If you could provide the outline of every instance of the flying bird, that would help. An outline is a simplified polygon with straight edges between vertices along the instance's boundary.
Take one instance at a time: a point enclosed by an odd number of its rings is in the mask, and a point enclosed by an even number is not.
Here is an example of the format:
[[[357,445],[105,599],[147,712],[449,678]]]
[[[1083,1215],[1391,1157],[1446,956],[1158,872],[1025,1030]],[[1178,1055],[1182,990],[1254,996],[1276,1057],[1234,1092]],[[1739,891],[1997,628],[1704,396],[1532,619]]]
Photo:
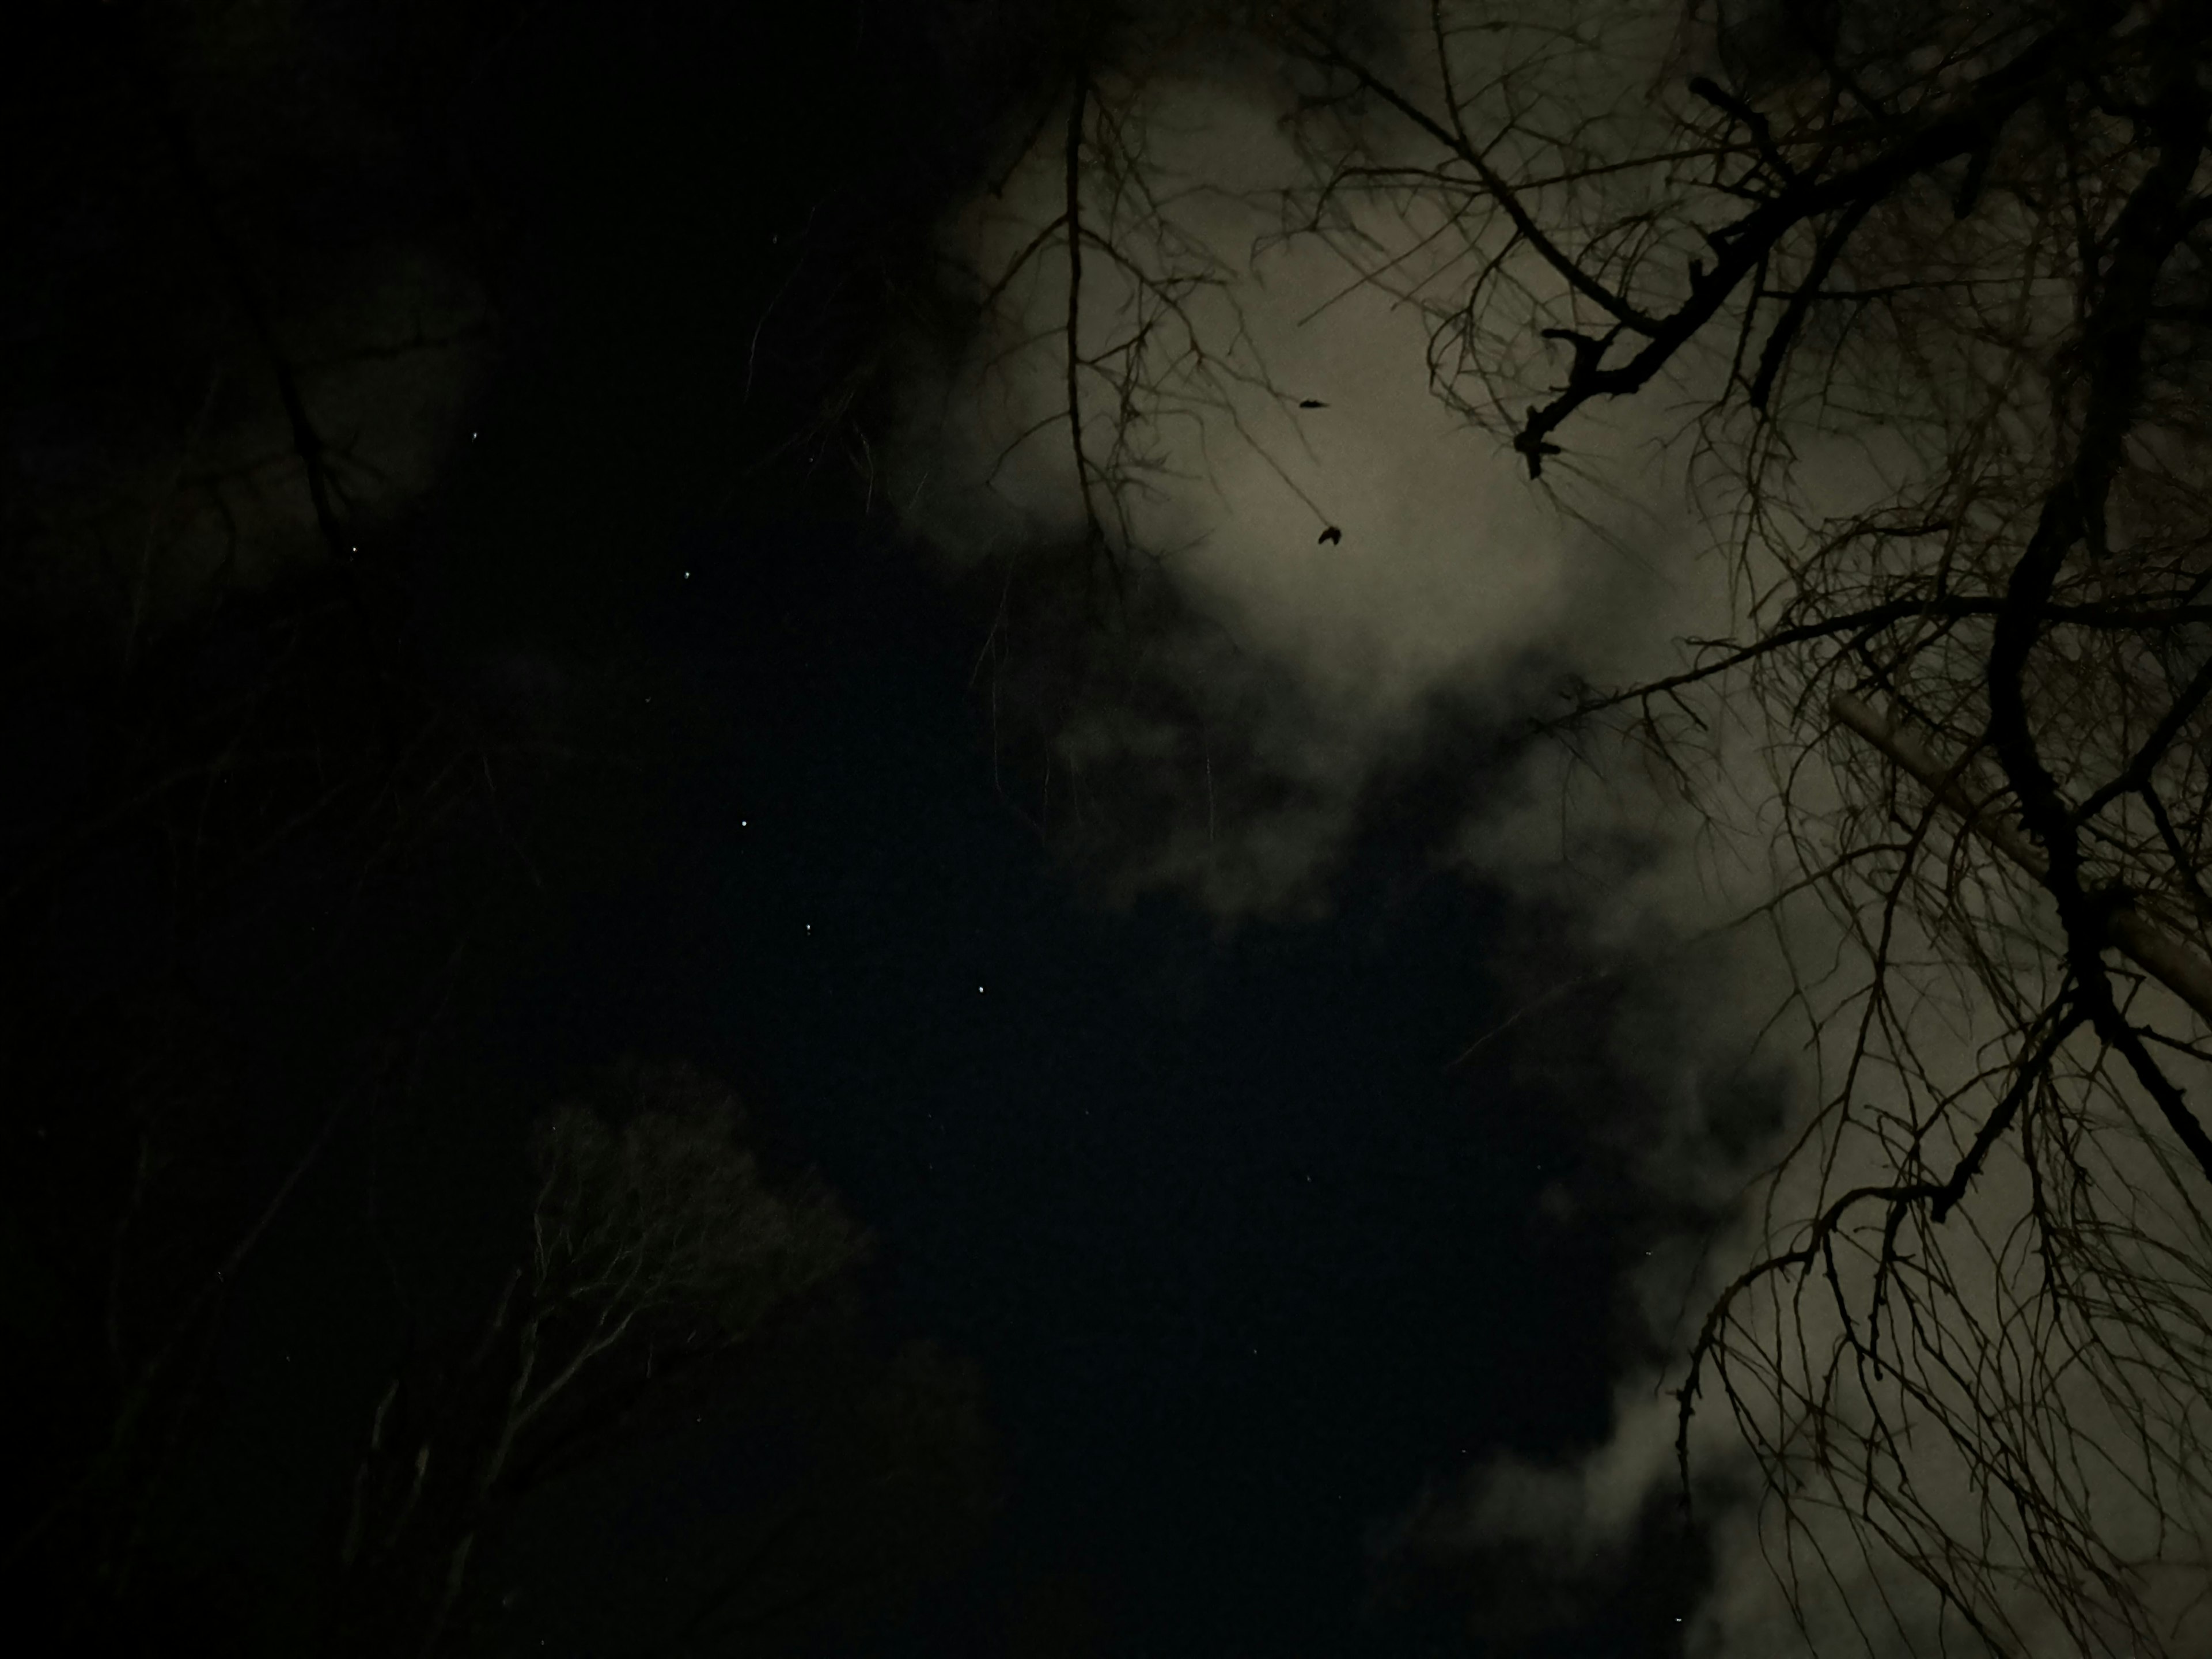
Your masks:
[[[1338,527],[1331,526],[1325,528],[1317,539],[1317,544],[1327,544],[1340,543],[1342,537],[1342,531]]]
[[[1301,400],[1298,406],[1302,409],[1323,409],[1328,407],[1322,400],[1313,398],[1305,398]]]

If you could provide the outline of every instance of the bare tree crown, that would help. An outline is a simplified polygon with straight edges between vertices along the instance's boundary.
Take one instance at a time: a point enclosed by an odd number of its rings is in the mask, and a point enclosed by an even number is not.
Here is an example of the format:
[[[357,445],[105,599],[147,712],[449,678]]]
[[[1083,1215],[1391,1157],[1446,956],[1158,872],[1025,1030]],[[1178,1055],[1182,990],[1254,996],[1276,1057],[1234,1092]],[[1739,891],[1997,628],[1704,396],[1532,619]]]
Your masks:
[[[1919,1583],[1929,1613],[1881,1613],[1911,1644],[1968,1629],[1991,1651],[2175,1652],[2212,1543],[2212,1229],[2206,1040],[2212,912],[2203,864],[2212,801],[2212,502],[2205,395],[2212,379],[2212,12],[2180,3],[1431,0],[1397,9],[1398,31],[1300,5],[1249,17],[1282,52],[1306,178],[1279,194],[1284,236],[1319,239],[1429,323],[1431,391],[1517,453],[1535,483],[1604,475],[1602,412],[1626,398],[1686,407],[1689,475],[1717,542],[1735,623],[1725,637],[1686,640],[1678,671],[1628,687],[1585,686],[1539,730],[1582,745],[1612,732],[1705,803],[1763,769],[1758,831],[1774,849],[1768,917],[1795,975],[1785,1000],[1817,1073],[1801,1131],[1768,1173],[1759,1248],[1691,1339],[1678,1442],[1687,1494],[1692,1419],[1717,1391],[1752,1448],[1793,1599],[1859,1567]],[[1183,396],[1181,363],[1228,364],[1242,332],[1149,304],[1144,153],[1121,120],[1135,97],[1093,66],[1066,100],[1061,214],[1019,256],[1067,240],[1064,432],[1094,538],[1140,480],[1109,451]],[[1085,401],[1091,338],[1130,340],[1106,397]],[[1121,290],[1081,285],[1118,259],[1131,271]],[[1182,343],[1165,366],[1141,355],[1164,337]]]

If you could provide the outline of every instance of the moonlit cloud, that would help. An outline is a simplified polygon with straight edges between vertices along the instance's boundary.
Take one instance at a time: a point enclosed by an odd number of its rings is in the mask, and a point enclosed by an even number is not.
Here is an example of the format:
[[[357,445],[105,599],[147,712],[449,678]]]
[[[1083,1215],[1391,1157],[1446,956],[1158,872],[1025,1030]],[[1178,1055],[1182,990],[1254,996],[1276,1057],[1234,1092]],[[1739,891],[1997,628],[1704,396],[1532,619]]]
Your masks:
[[[1201,756],[1163,717],[1097,694],[1057,733],[1060,762],[1152,769],[1175,805],[1118,872],[1126,888],[1176,888],[1232,915],[1308,898],[1354,830],[1367,790],[1436,740],[1440,708],[1492,726],[1557,708],[1546,695],[1561,675],[1622,684],[1673,666],[1676,639],[1728,630],[1730,577],[1689,505],[1682,399],[1663,385],[1630,405],[1579,416],[1570,440],[1596,482],[1539,493],[1516,459],[1431,395],[1425,317],[1367,283],[1317,239],[1268,242],[1274,224],[1241,192],[1302,178],[1270,69],[1226,53],[1158,71],[1122,106],[1158,176],[1219,185],[1174,197],[1173,223],[1230,278],[1213,326],[1283,398],[1241,385],[1163,423],[1132,524],[1179,603],[1143,649],[1181,684],[1206,738]],[[1628,964],[1626,988],[1598,1042],[1645,1091],[1650,1120],[1631,1127],[1642,1181],[1719,1231],[1655,1240],[1626,1285],[1646,1336],[1675,1358],[1620,1378],[1612,1437],[1569,1465],[1494,1464],[1400,1519],[1393,1547],[1480,1551],[1524,1542],[1604,1571],[1674,1482],[1679,1361],[1711,1297],[1818,1202],[1809,1161],[1762,1207],[1759,1178],[1832,1083],[1849,1024],[1827,1024],[1860,965],[1837,921],[1805,902],[1770,923],[1732,927],[1788,873],[1771,735],[1754,712],[1722,710],[1694,807],[1674,777],[1602,742],[1579,763],[1541,747],[1471,790],[1452,853],[1472,878],[1500,885],[1562,919],[1562,960]],[[956,564],[1021,559],[1079,537],[1083,520],[1064,423],[1066,258],[1047,247],[1008,286],[1004,325],[965,359],[915,378],[899,471],[915,526]],[[1761,1659],[1813,1637],[1834,1650],[1927,1649],[1938,1626],[1933,1595],[1887,1558],[1866,1556],[1839,1519],[1818,1513],[1795,1539],[1777,1533],[1726,1404],[1709,1388],[1692,1437],[1715,1577],[1686,1635],[1689,1652]],[[1002,271],[1060,209],[1061,134],[1049,126],[1000,198],[980,198],[945,227],[948,247],[987,276]],[[2029,1202],[2025,1164],[2001,1148],[1975,1200],[1998,1243],[1957,1251],[1960,1305],[2001,1329],[2034,1267],[2000,1237]],[[2002,1025],[1971,987],[1931,969],[1909,1015],[1919,1048],[1948,1076],[1967,1077]],[[1714,1134],[1714,1097],[1762,1066],[1784,1107],[1772,1134],[1728,1152]],[[1850,501],[1900,458],[1835,443],[1807,453],[1801,471],[1817,507]],[[1967,1536],[1989,1517],[1940,1444],[1914,1466],[1929,1507]],[[2111,1537],[2132,1540],[2152,1516],[2118,1474],[2091,1480]],[[2069,1410],[2087,1448],[2123,1437],[2112,1404],[2076,1376]],[[2118,1131],[2094,1149],[2100,1179],[2148,1185],[2150,1152]],[[1826,1191],[1888,1175],[1885,1148],[1860,1139],[1836,1146]],[[1214,771],[1229,758],[1279,786],[1225,815],[1213,809]],[[1373,217],[1374,263],[1419,251],[1419,219]],[[1776,1585],[1777,1542],[1796,1547],[1807,1601],[1794,1611]],[[1085,264],[1100,328],[1121,289]],[[2188,1244],[2188,1218],[2146,1218],[2146,1237]],[[1814,805],[1833,787],[1817,757],[1797,787]],[[1831,1312],[1810,1298],[1807,1347],[1818,1352]],[[2183,1574],[2153,1595],[2179,1616]],[[1941,958],[1906,923],[1899,949]],[[2034,1605],[2015,1597],[2021,1629],[2039,1629]]]
[[[1521,683],[1532,670],[1585,665],[1594,640],[1651,653],[1645,633],[1594,619],[1683,611],[1667,556],[1686,537],[1678,476],[1642,464],[1629,491],[1583,501],[1595,523],[1576,523],[1528,483],[1518,461],[1425,394],[1424,318],[1373,288],[1318,240],[1271,240],[1279,225],[1241,193],[1298,176],[1279,91],[1250,65],[1237,81],[1164,76],[1136,101],[1150,164],[1164,176],[1227,186],[1185,191],[1170,208],[1176,232],[1215,255],[1232,280],[1225,296],[1200,302],[1214,339],[1233,343],[1236,369],[1267,374],[1282,399],[1235,383],[1217,405],[1193,394],[1153,435],[1164,465],[1130,500],[1136,541],[1170,552],[1164,568],[1181,614],[1144,644],[1150,665],[1177,680],[1223,749],[1282,785],[1273,806],[1235,816],[1188,812],[1180,836],[1144,849],[1127,882],[1192,887],[1230,913],[1280,903],[1340,847],[1375,770],[1419,749],[1433,700],[1449,693],[1463,714],[1501,719],[1522,709]],[[1066,256],[1048,246],[1009,285],[1001,329],[964,362],[908,387],[908,440],[897,462],[912,523],[957,563],[1011,556],[1078,538],[1082,521],[1063,418]],[[1060,135],[1048,131],[999,198],[978,198],[945,229],[949,244],[979,272],[1003,272],[1059,208]],[[1058,737],[1064,759],[1096,765],[1175,747],[1156,724],[1102,696],[1081,710]],[[1085,276],[1100,337],[1127,289],[1094,255]],[[1092,400],[1087,438],[1103,450],[1109,410]],[[1205,787],[1201,764],[1184,783],[1194,801]],[[1649,434],[1624,424],[1623,444]]]

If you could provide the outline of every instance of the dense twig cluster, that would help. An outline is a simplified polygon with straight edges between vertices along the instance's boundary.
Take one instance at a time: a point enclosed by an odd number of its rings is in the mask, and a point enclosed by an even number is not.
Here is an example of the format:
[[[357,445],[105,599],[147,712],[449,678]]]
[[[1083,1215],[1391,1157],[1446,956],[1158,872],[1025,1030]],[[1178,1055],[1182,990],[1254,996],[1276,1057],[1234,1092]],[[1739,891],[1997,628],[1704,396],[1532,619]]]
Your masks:
[[[1887,1616],[1912,1641],[1966,1626],[1996,1651],[2023,1651],[2058,1630],[2082,1652],[2166,1651],[2192,1615],[2174,1597],[2212,1548],[2205,1444],[2212,1428],[2212,1147],[2203,1109],[2212,903],[2202,871],[2212,799],[2212,513],[2204,400],[2212,349],[2212,46],[2201,7],[2081,0],[1926,6],[1424,0],[1395,40],[1315,8],[1270,9],[1254,23],[1290,64],[1308,184],[1282,193],[1284,235],[1324,238],[1370,283],[1428,317],[1431,390],[1519,452],[1533,479],[1604,470],[1572,440],[1607,401],[1660,394],[1688,403],[1690,477],[1723,550],[1734,623],[1727,637],[1689,640],[1680,670],[1623,690],[1583,687],[1544,731],[1579,746],[1610,729],[1697,801],[1741,787],[1747,751],[1774,858],[1768,918],[1793,969],[1788,1000],[1816,1069],[1812,1109],[1771,1169],[1759,1219],[1771,1248],[1725,1285],[1692,1344],[1679,1396],[1686,1498],[1692,1416],[1717,1388],[1758,1456],[1783,1576],[1800,1618],[1829,1577],[1854,1620]],[[1089,447],[1085,375],[1098,375],[1124,435],[1175,407],[1179,359],[1140,325],[1112,373],[1090,349],[1087,250],[1127,246],[1085,206],[1109,182],[1155,227],[1167,216],[1094,155],[1097,58],[1068,78],[1063,211],[1014,260],[1023,269],[1065,240],[1066,424],[1092,536],[1137,474]],[[1130,267],[1138,318],[1184,319],[1176,294]],[[1899,1563],[1928,1597],[1918,1612],[1892,1599]]]
[[[1559,731],[1613,722],[1694,793],[1718,781],[1739,738],[1768,757],[1775,794],[1777,918],[1817,895],[1830,926],[1778,928],[1802,969],[1792,996],[1822,1066],[1816,1109],[1775,1168],[1764,1215],[1777,1249],[1728,1283],[1694,1340],[1680,1397],[1686,1495],[1692,1414],[1717,1385],[1759,1457],[1794,1596],[1844,1568],[1826,1554],[1835,1539],[1914,1569],[1942,1607],[1999,1651],[2018,1651],[2049,1619],[2082,1651],[2157,1651],[2177,1637],[2174,1576],[2203,1571],[2212,1404],[2212,1151],[2202,1107],[2211,915],[2201,869],[2211,789],[2204,703],[2212,689],[2212,516],[2200,391],[2212,349],[2207,26],[2196,8],[2087,3],[1777,9],[1745,24],[1741,9],[1455,6],[1428,10],[1425,83],[1397,84],[1316,27],[1290,23],[1316,73],[1310,105],[1334,139],[1292,228],[1326,234],[1433,319],[1433,383],[1456,407],[1502,431],[1539,476],[1592,403],[1665,384],[1696,402],[1696,477],[1729,539],[1738,634],[1692,642],[1682,671],[1621,691],[1584,690]],[[1421,258],[1374,259],[1360,228],[1383,204],[1404,216]],[[1538,385],[1545,342],[1568,347],[1565,381]],[[1827,968],[1809,965],[1811,939],[1850,941]]]

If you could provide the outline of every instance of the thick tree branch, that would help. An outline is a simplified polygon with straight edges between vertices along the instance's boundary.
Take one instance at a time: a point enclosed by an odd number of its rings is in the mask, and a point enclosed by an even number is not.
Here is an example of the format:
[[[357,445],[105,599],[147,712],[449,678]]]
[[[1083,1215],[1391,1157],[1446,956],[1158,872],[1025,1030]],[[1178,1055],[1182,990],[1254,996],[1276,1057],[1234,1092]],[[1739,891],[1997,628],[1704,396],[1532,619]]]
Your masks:
[[[2207,1179],[2212,1182],[2212,1139],[2122,1015],[2100,954],[2110,932],[2111,909],[2087,890],[2076,829],[2033,739],[2027,705],[2028,665],[2039,633],[2039,615],[2069,550],[2086,541],[2094,557],[2105,552],[2105,506],[2138,408],[2148,313],[2160,271],[2184,232],[2183,202],[2204,149],[2208,96],[2196,82],[2194,62],[2185,56],[2154,104],[2149,125],[2160,146],[2156,158],[2126,203],[2113,228],[2115,254],[2095,307],[2085,321],[2090,383],[2073,461],[2047,496],[2027,548],[2012,574],[2004,606],[1996,618],[1988,672],[1992,745],[2019,800],[2026,823],[2049,860],[2045,883],[2057,902],[2080,995],[2099,1036],[2121,1054]]]

